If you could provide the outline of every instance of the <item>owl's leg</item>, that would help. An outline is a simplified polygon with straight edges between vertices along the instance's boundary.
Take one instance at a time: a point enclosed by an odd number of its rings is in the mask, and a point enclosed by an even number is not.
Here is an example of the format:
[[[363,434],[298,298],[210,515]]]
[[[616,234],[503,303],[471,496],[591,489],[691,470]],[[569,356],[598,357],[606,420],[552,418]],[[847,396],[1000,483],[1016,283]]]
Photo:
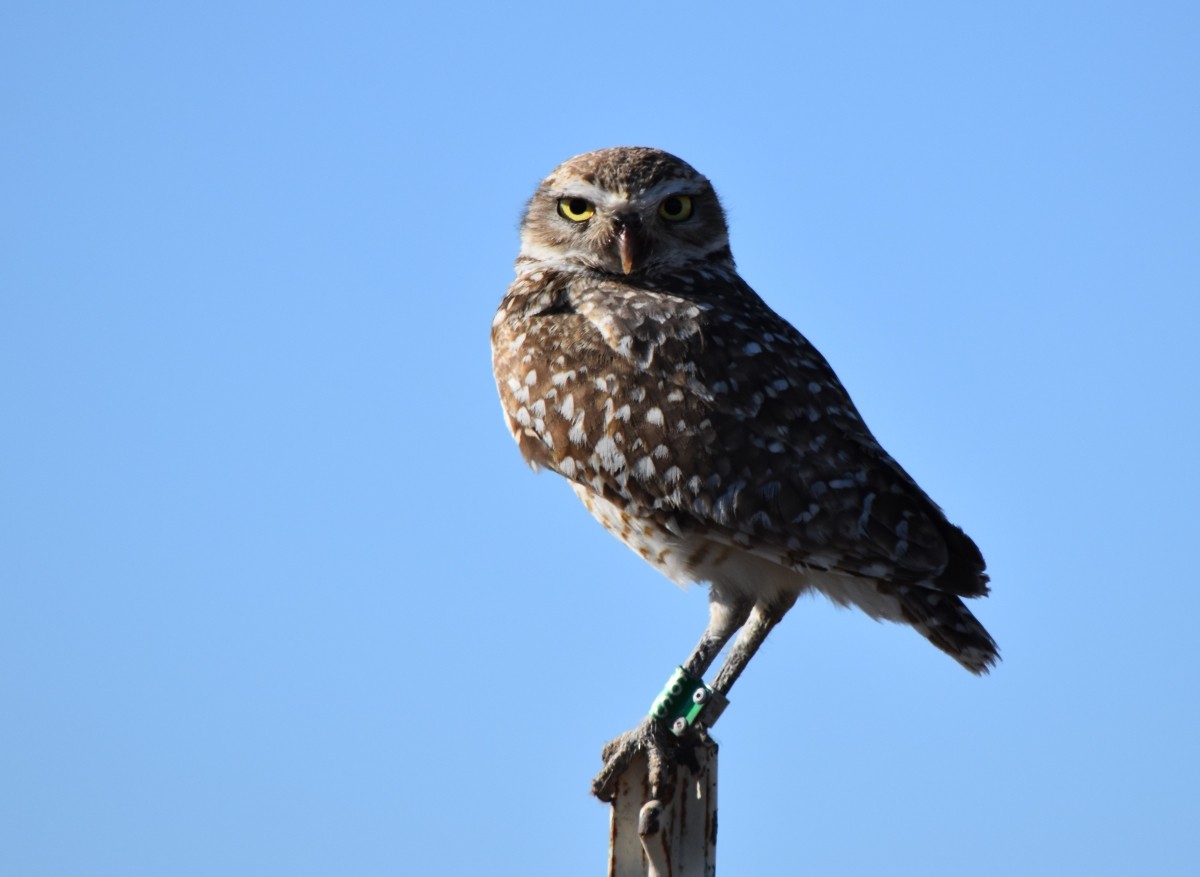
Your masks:
[[[648,716],[637,728],[609,742],[602,751],[603,768],[592,782],[592,793],[602,801],[612,801],[618,779],[638,752],[646,753],[652,797],[661,799],[668,794],[678,762],[691,756],[690,741],[676,736],[658,719]],[[687,675],[698,679],[702,677],[731,637],[751,616],[753,605],[748,599],[726,596],[714,586],[710,593],[710,620],[703,634],[682,668]]]
[[[712,685],[713,690],[723,696],[727,693],[773,628],[793,606],[799,596],[799,592],[782,595],[776,602],[755,604],[740,632],[725,662]]]
[[[711,587],[709,608],[710,612],[709,622],[700,640],[687,660],[682,666],[685,673],[696,678],[702,677],[734,633],[746,623],[753,609],[753,603],[745,597],[725,595],[715,584]]]

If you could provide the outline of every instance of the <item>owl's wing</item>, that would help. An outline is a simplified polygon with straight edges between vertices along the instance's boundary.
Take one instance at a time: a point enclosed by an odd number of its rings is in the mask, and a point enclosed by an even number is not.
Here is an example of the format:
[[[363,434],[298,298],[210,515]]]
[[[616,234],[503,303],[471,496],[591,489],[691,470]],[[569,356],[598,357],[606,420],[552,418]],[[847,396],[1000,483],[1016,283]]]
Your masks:
[[[676,296],[661,292],[623,296],[619,284],[592,283],[585,289],[551,285],[526,316],[521,337],[508,340],[508,375],[525,375],[500,388],[510,425],[527,461],[551,469],[636,514],[665,513],[680,532],[698,529],[784,563],[922,584],[969,597],[987,592],[980,552],[876,442],[828,363],[805,338],[741,284],[714,307],[698,295]]]

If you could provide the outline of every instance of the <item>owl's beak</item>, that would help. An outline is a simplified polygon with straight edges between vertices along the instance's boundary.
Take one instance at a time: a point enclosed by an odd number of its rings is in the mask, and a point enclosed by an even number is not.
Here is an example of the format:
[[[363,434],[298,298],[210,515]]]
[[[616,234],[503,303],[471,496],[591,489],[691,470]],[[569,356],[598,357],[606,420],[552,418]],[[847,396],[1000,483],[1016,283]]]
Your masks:
[[[635,266],[635,261],[640,255],[636,233],[636,223],[631,221],[618,221],[616,238],[623,272],[627,275],[631,273]]]
[[[623,271],[626,275],[630,274],[634,266],[634,239],[627,228],[623,228],[618,234],[618,239],[619,253]]]

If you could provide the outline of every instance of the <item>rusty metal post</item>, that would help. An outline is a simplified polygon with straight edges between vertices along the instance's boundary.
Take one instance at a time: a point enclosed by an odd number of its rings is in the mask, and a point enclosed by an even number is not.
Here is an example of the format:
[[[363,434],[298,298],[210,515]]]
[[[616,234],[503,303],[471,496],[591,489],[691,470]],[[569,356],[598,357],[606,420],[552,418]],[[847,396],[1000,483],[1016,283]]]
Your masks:
[[[669,801],[650,801],[646,757],[639,753],[619,779],[611,811],[609,877],[714,877],[717,822],[717,744],[705,735],[696,750],[697,771],[681,765],[677,770],[674,795]]]

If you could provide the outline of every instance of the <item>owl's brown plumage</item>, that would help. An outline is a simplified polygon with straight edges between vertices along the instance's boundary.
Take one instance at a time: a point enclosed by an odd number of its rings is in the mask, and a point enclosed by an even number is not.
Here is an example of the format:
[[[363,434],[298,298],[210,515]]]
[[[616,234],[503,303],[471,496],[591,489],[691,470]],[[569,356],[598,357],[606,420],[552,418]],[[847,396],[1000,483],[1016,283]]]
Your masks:
[[[879,618],[910,624],[973,672],[983,672],[998,658],[994,641],[959,599],[988,593],[982,554],[875,440],[828,363],[804,337],[766,305],[735,271],[722,209],[709,182],[681,159],[651,148],[614,148],[578,156],[562,164],[541,184],[527,206],[515,279],[497,312],[492,331],[494,368],[507,421],[527,462],[565,476],[594,515],[642,556],[677,582],[710,581],[714,613],[744,622],[748,605],[789,606],[798,592],[813,588]]]

